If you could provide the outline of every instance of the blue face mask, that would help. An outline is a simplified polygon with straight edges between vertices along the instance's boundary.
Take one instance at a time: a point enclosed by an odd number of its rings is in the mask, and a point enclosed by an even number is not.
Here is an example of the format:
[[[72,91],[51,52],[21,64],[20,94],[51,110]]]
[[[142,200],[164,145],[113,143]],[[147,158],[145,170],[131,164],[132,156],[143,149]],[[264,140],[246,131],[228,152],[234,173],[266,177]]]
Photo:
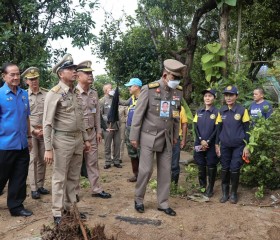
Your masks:
[[[179,84],[180,84],[180,80],[169,80],[168,83],[167,83],[170,88],[175,89],[176,89]]]

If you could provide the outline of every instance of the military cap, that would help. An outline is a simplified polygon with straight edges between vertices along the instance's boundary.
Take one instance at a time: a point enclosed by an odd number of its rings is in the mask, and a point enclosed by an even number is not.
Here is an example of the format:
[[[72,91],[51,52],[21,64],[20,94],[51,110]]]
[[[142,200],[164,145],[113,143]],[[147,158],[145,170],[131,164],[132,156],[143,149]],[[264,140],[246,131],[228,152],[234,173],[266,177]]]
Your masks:
[[[39,69],[36,67],[30,67],[24,71],[21,75],[23,78],[30,79],[34,79],[39,77]]]
[[[76,70],[78,72],[91,72],[94,70],[91,68],[92,62],[88,60],[87,60],[85,61],[84,61],[78,64]]]
[[[204,96],[207,92],[208,93],[212,94],[215,98],[217,97],[216,92],[214,89],[210,88],[203,90],[202,93]]]
[[[164,66],[165,70],[172,74],[173,75],[180,77],[182,76],[182,73],[183,69],[187,66],[178,61],[173,59],[168,59],[164,61]]]
[[[223,94],[227,93],[234,94],[238,95],[238,90],[236,86],[232,86],[230,85],[228,86],[224,89]]]
[[[76,68],[77,65],[73,64],[73,59],[71,54],[65,54],[62,59],[63,60],[61,60],[54,66],[52,70],[53,70],[53,73],[57,73],[60,69],[75,68]]]

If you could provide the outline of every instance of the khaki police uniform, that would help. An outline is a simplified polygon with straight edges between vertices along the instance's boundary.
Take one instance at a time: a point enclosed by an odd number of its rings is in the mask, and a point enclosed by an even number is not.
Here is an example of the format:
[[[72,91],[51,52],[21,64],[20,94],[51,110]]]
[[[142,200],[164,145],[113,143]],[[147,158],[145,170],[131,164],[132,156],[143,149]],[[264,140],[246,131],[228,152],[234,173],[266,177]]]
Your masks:
[[[142,204],[144,199],[146,188],[153,171],[153,164],[154,154],[156,154],[157,166],[157,191],[158,207],[162,209],[168,209],[168,200],[170,188],[171,176],[171,164],[173,139],[178,139],[179,133],[179,117],[180,105],[182,94],[182,88],[172,89],[165,85],[162,79],[160,80],[149,84],[142,87],[137,103],[133,117],[130,134],[130,140],[136,140],[140,145],[140,153],[139,170],[135,192],[135,202],[138,204]],[[170,105],[169,117],[160,117],[160,111],[161,101],[169,101]]]
[[[109,132],[110,131],[103,131],[105,146],[104,153],[105,151],[105,166],[107,165],[116,164],[120,164],[120,140],[121,142],[120,133],[120,126],[119,121],[112,123],[108,123],[108,117],[107,117],[111,107],[112,103],[112,97],[105,95],[99,100],[100,106],[100,111],[103,118],[106,123],[108,128],[113,129]],[[113,159],[111,159],[111,146],[112,142],[114,146],[113,149]]]
[[[88,177],[92,190],[94,194],[102,192],[103,190],[98,181],[99,177],[98,154],[97,133],[101,134],[102,133],[100,121],[100,110],[99,103],[98,94],[96,90],[91,89],[87,92],[84,91],[79,84],[75,87],[79,90],[78,98],[81,100],[83,108],[83,117],[85,128],[88,134],[92,149],[90,151],[84,154],[87,169]]]
[[[48,91],[41,88],[40,87],[37,93],[32,92],[31,88],[27,89],[30,108],[30,125],[32,137],[32,149],[30,153],[30,158],[28,176],[29,178],[31,191],[34,192],[43,187],[45,179],[46,165],[44,159],[44,154],[45,150],[43,137],[39,137],[39,138],[32,134],[33,130],[42,130],[44,102]],[[26,80],[38,79],[39,75],[39,69],[35,67],[30,67],[24,71],[21,75]]]
[[[76,198],[75,189],[79,180],[80,172],[82,163],[83,143],[88,140],[88,135],[85,129],[83,117],[82,101],[78,98],[79,94],[79,90],[75,89],[71,90],[67,85],[61,81],[49,91],[46,97],[44,108],[43,123],[45,150],[53,150],[54,156],[54,160],[52,180],[52,212],[54,217],[60,217],[62,213],[63,209],[70,210],[71,204],[76,202]],[[54,67],[53,71],[56,72],[63,67],[65,68],[73,66],[73,58],[68,54]]]
[[[45,150],[44,141],[43,137],[39,138],[32,134],[32,149],[30,153],[30,159],[29,170],[28,174],[29,178],[31,191],[37,191],[39,188],[44,187],[45,175],[46,169],[46,165],[44,159],[44,154]],[[46,97],[47,91],[40,88],[38,93],[33,93],[29,87],[28,93],[30,108],[30,120],[31,132],[36,129],[42,130],[43,126],[43,118],[44,102]]]

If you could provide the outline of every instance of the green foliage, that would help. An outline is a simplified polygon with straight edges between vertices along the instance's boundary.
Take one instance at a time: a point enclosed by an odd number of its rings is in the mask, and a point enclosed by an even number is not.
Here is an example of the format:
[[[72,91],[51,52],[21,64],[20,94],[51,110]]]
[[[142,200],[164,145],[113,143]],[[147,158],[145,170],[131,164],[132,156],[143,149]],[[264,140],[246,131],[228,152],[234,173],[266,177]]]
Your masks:
[[[183,187],[179,185],[177,185],[173,182],[171,182],[170,189],[170,196],[182,196],[186,195],[186,189]]]
[[[216,0],[217,2],[217,8],[220,8],[218,9],[222,8],[223,4],[226,4],[230,6],[236,6],[237,0]]]
[[[250,139],[247,145],[251,153],[250,159],[250,163],[245,165],[242,169],[242,173],[241,180],[244,184],[251,186],[257,186],[271,189],[280,188],[280,150],[279,146],[280,142],[280,127],[279,123],[280,113],[280,108],[277,108],[271,116],[265,120],[262,116],[257,120],[255,125],[250,131]]]
[[[199,186],[198,185],[197,179],[198,175],[198,169],[196,164],[189,164],[185,167],[186,175],[186,189],[187,193],[191,192],[191,193],[197,190]]]
[[[52,1],[20,0],[11,1],[4,0],[0,2],[0,62],[2,63],[11,61],[18,64],[21,70],[31,66],[37,66],[41,71],[41,75],[44,80],[48,80],[49,74],[48,69],[50,65],[50,60],[53,55],[60,57],[68,49],[54,50],[49,46],[49,40],[54,40],[66,38],[72,39],[72,45],[82,48],[92,42],[96,37],[90,32],[95,26],[92,16],[93,10],[98,7],[97,1],[90,1],[80,0],[78,6],[71,7],[72,1],[70,0],[60,1],[56,0]],[[56,58],[53,59],[56,63]]]
[[[262,199],[264,196],[264,187],[262,184],[259,188],[258,186],[258,189],[255,193],[255,197],[258,199]]]
[[[80,180],[80,187],[84,189],[90,188],[90,183],[88,179],[89,178],[83,177],[81,175]]]
[[[105,59],[107,68],[110,75],[119,82],[120,86],[129,81],[130,78],[137,77],[141,79],[144,84],[159,79],[160,75],[160,65],[157,60],[158,56],[149,34],[149,31],[143,27],[136,26],[132,24],[126,33],[122,33],[120,30],[120,21],[113,21],[104,23],[103,29],[100,33],[100,36],[96,43],[95,51],[101,59]]]
[[[220,68],[226,68],[226,66],[225,62],[221,61],[220,60],[221,56],[225,56],[225,50],[221,48],[221,44],[217,43],[206,44],[206,48],[208,52],[201,57],[202,69],[205,73],[206,81],[209,82],[215,80],[217,80],[221,78]]]

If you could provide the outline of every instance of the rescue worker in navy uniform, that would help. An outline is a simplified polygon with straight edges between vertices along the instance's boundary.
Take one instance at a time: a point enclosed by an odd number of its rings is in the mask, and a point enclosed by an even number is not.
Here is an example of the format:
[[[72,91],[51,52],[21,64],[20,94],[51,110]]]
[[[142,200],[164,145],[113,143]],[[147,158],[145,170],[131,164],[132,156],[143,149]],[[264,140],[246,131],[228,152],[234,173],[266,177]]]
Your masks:
[[[180,105],[182,94],[182,89],[179,85],[183,70],[186,66],[178,61],[171,59],[164,60],[164,68],[162,76],[160,80],[149,84],[143,87],[139,96],[135,110],[131,126],[130,139],[131,143],[134,148],[141,146],[140,152],[139,171],[137,179],[135,194],[135,209],[142,214],[144,211],[144,204],[143,204],[146,188],[153,171],[153,162],[154,154],[156,154],[157,166],[157,188],[158,210],[163,212],[171,216],[175,216],[176,212],[169,207],[168,200],[170,190],[171,176],[172,145],[175,144],[179,136],[179,121]],[[162,100],[170,103],[169,117],[160,117],[160,109]]]
[[[202,192],[204,192],[206,188],[205,196],[209,197],[213,197],[213,190],[216,178],[218,158],[216,154],[215,148],[216,134],[216,120],[218,116],[219,111],[213,104],[216,97],[216,90],[209,88],[202,92],[204,100],[204,107],[198,110],[197,111],[193,120],[196,138],[195,141],[195,145],[194,158],[198,166],[199,171],[199,175],[198,175],[200,187]],[[206,190],[207,184],[207,173],[208,171],[208,186]],[[207,166],[207,172],[206,170]]]
[[[218,126],[217,135],[216,150],[217,156],[221,155],[222,174],[221,172],[222,186],[222,192],[223,194],[220,200],[221,203],[225,203],[229,198],[229,186],[231,181],[231,186],[230,203],[236,204],[238,200],[237,191],[239,183],[240,169],[243,163],[242,157],[249,157],[249,152],[245,145],[244,139],[247,143],[249,140],[249,136],[247,132],[249,131],[249,120],[250,120],[248,112],[244,107],[236,103],[238,96],[238,89],[234,86],[227,86],[223,92],[226,104],[220,110],[220,115],[217,120]],[[220,146],[217,144],[220,143]]]

